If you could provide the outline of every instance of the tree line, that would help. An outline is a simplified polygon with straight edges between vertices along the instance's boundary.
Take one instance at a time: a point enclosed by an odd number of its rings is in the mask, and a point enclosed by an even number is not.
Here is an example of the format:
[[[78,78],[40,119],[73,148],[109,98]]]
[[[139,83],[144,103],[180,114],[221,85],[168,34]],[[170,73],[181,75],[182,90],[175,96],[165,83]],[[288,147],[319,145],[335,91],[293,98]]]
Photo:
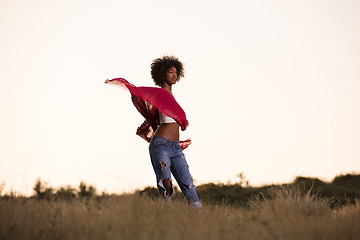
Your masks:
[[[325,182],[317,178],[304,177],[300,176],[296,177],[292,183],[273,185],[268,185],[257,187],[251,186],[243,174],[238,174],[239,180],[237,183],[209,183],[200,185],[196,187],[198,195],[202,202],[214,204],[224,204],[236,206],[246,206],[251,199],[261,197],[265,198],[269,196],[269,191],[277,188],[292,187],[311,194],[321,198],[329,198],[332,206],[337,207],[349,204],[353,204],[360,201],[360,175],[354,174],[345,174],[337,176],[330,182]],[[67,200],[96,198],[100,199],[119,195],[103,192],[99,194],[94,186],[81,182],[77,189],[71,186],[63,187],[56,189],[46,185],[39,178],[33,188],[34,194],[31,198],[42,200]],[[158,198],[159,196],[157,189],[153,187],[147,187],[141,190],[137,190],[132,194],[137,194],[141,196],[153,198]],[[183,199],[183,196],[178,188],[175,185],[175,191],[173,199]],[[1,196],[4,199],[17,198],[16,194],[12,193]]]

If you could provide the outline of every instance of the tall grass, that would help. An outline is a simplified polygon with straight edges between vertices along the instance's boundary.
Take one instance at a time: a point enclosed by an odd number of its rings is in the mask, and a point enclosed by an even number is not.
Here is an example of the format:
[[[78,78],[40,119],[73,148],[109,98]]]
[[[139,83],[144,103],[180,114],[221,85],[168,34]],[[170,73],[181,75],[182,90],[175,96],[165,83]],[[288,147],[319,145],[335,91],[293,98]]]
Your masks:
[[[174,240],[183,239],[291,239],[357,239],[360,235],[360,204],[350,205],[334,210],[329,208],[329,200],[320,198],[315,195],[292,188],[278,188],[251,200],[247,207],[235,207],[224,204],[205,204],[202,209],[194,210],[189,208],[184,200],[177,200],[169,204],[147,197],[142,197],[137,194],[129,195],[108,197],[100,200],[95,198],[66,200],[58,200],[14,199],[0,200],[0,239],[80,239],[170,239]]]

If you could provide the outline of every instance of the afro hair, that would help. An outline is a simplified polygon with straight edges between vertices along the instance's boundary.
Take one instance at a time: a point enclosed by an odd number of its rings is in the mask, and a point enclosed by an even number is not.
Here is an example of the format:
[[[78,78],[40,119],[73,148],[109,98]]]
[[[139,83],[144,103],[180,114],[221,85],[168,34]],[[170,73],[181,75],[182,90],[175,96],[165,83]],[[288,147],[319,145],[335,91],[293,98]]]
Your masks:
[[[165,79],[167,71],[172,67],[175,67],[177,71],[177,81],[179,81],[181,77],[184,77],[184,74],[183,63],[179,61],[177,57],[171,56],[165,56],[156,59],[152,61],[151,68],[151,75],[153,79],[155,84],[161,87],[163,86]]]

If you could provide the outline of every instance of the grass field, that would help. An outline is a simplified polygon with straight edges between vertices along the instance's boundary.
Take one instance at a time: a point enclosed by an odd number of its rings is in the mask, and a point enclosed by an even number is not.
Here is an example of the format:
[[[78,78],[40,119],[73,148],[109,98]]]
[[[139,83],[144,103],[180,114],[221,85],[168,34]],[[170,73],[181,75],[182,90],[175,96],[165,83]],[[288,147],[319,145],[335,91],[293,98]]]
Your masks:
[[[174,200],[170,205],[153,198],[142,196],[138,193],[129,195],[109,196],[102,198],[78,198],[70,200],[41,200],[34,198],[0,198],[0,239],[36,239],[40,240],[73,239],[170,239],[174,240],[187,239],[222,239],[359,239],[360,233],[360,203],[350,204],[337,208],[330,208],[331,202],[328,198],[320,198],[298,188],[270,188],[266,195],[260,195],[251,199],[246,206],[237,207],[225,203],[215,204],[205,203],[202,209],[194,210],[189,208],[183,199]]]

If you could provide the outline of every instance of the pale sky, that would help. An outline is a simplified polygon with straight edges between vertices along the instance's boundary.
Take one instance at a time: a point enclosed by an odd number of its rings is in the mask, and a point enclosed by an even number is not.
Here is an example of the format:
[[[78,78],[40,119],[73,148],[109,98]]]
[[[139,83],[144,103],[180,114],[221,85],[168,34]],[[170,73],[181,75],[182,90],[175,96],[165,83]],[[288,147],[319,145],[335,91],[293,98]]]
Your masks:
[[[77,187],[82,180],[110,193],[120,193],[157,185],[148,153],[148,144],[134,133],[143,120],[133,106],[128,92],[103,83],[107,79],[121,77],[138,86],[154,86],[150,73],[151,60],[166,54],[176,55],[184,62],[186,77],[173,87],[174,95],[187,114],[190,125],[181,135],[181,139],[192,138],[193,144],[184,151],[196,184],[211,182],[236,182],[236,174],[243,173],[253,186],[289,182],[299,175],[320,178],[327,181],[339,174],[360,171],[360,1],[307,0],[291,1],[246,1],[234,0],[212,1],[104,0],[98,1],[0,0],[0,185],[5,184],[4,192],[14,191],[20,194],[32,195],[36,179],[40,178],[54,188],[69,185]]]

